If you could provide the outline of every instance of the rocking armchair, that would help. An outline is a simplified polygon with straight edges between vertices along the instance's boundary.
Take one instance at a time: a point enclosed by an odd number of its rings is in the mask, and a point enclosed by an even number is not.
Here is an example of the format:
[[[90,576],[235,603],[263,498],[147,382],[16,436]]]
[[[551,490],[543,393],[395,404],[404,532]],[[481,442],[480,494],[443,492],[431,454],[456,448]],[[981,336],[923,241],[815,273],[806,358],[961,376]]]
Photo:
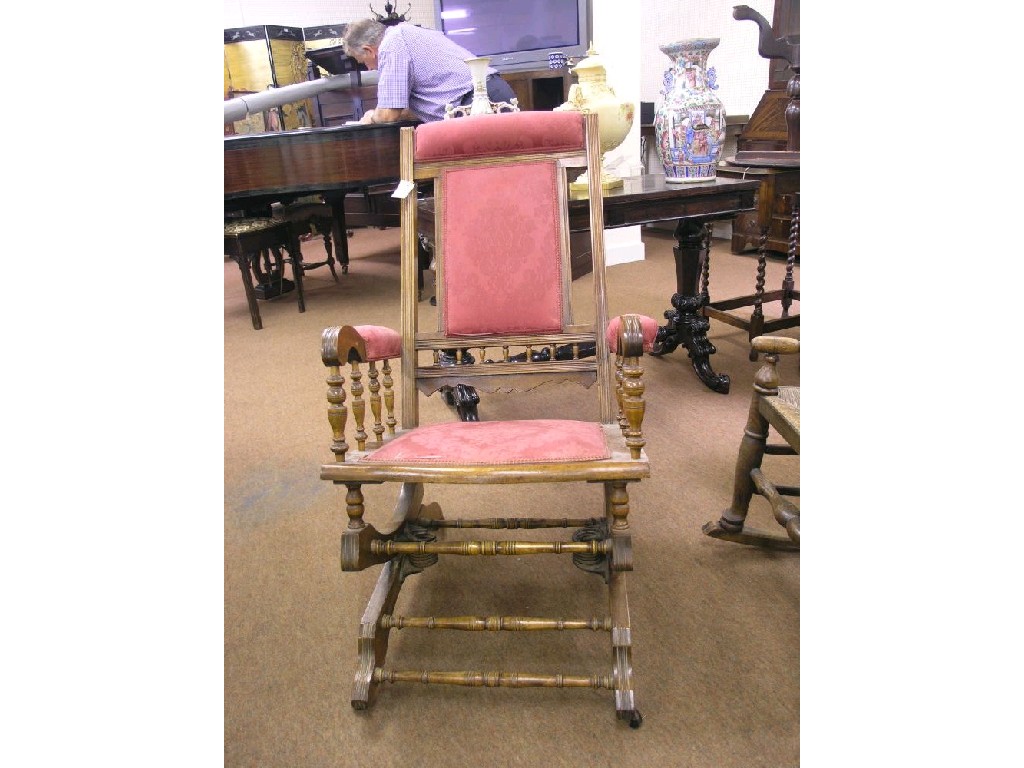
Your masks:
[[[336,461],[321,466],[321,478],[346,487],[348,523],[340,545],[343,572],[383,566],[358,629],[358,664],[351,703],[356,710],[368,709],[385,683],[414,682],[480,687],[569,687],[613,690],[617,716],[637,728],[641,721],[634,694],[631,629],[624,576],[632,569],[628,486],[650,475],[641,428],[644,410],[641,356],[653,341],[656,321],[629,314],[607,321],[600,173],[590,173],[590,224],[593,277],[592,305],[584,323],[574,318],[569,258],[568,168],[601,167],[596,115],[562,112],[515,112],[474,116],[402,128],[400,162],[402,187],[432,179],[436,199],[437,329],[420,329],[417,289],[417,200],[413,191],[402,200],[402,333],[376,325],[326,328],[322,337],[322,360],[329,369],[328,412]],[[569,554],[579,569],[600,575],[608,586],[609,616],[578,619],[525,616],[401,616],[393,613],[404,579],[452,556],[474,556],[481,568],[495,562],[492,556],[511,555],[532,565],[543,554]],[[594,630],[610,635],[611,664],[596,674],[400,670],[384,666],[391,629],[439,631]],[[602,507],[589,519],[515,517],[446,520],[437,503],[424,504],[425,487],[435,484],[511,485],[528,490],[532,483],[601,483],[604,490]],[[572,420],[565,411],[512,420],[421,423],[419,398],[462,384],[487,392],[526,393],[543,383],[580,383],[594,399],[586,419]],[[364,519],[363,484],[400,483],[391,532],[382,532]],[[544,541],[501,539],[445,540],[456,529],[543,529],[575,528],[570,540]],[[400,425],[397,429],[391,361],[400,355]],[[362,365],[367,366],[373,426],[367,431]],[[355,425],[355,449],[346,440],[349,408]],[[591,357],[579,353],[588,344],[598,351]],[[351,386],[345,389],[346,364]]]

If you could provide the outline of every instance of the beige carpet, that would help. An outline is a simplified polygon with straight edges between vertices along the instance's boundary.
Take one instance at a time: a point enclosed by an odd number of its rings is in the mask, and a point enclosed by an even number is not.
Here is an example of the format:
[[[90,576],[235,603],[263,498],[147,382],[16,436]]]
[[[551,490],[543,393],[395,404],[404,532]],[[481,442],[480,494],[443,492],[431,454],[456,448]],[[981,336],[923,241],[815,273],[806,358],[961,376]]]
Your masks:
[[[339,535],[345,523],[344,492],[318,479],[319,464],[331,460],[324,368],[318,355],[321,329],[340,324],[398,324],[398,230],[360,230],[350,239],[351,269],[336,285],[325,267],[306,275],[306,313],[298,314],[294,294],[260,304],[264,329],[253,331],[236,265],[224,262],[225,492],[224,734],[226,766],[705,766],[716,768],[799,765],[800,556],[758,550],[706,538],[700,527],[729,504],[733,470],[757,363],[749,362],[746,333],[713,320],[709,337],[717,348],[712,367],[734,380],[729,395],[714,394],[699,382],[682,347],[662,358],[645,360],[647,413],[644,425],[653,477],[630,489],[635,568],[628,578],[637,700],[645,722],[637,731],[616,720],[610,691],[475,689],[411,684],[387,686],[373,709],[359,714],[349,707],[358,621],[378,571],[340,572]],[[488,563],[509,577],[501,582],[482,579],[475,560],[451,558],[407,582],[399,607],[418,597],[417,614],[502,614],[510,597],[527,598],[531,615],[573,617],[604,614],[604,584],[563,558],[538,556],[524,569],[511,562]],[[604,633],[450,633],[393,631],[389,659],[403,668],[504,670],[583,674],[610,669],[609,641]],[[427,493],[450,514],[585,516],[600,512],[600,489],[558,485],[526,495],[521,487],[502,493],[496,505],[487,490],[446,487]],[[610,312],[636,311],[661,319],[675,285],[671,236],[648,230],[646,260],[608,268]],[[752,293],[756,266],[753,254],[731,255],[726,242],[715,241],[711,263],[712,298]],[[394,496],[391,488],[367,488],[367,520],[385,528]],[[781,481],[799,484],[799,459],[769,456],[764,464]],[[510,408],[501,396],[483,396],[480,418],[497,417]],[[773,527],[767,503],[755,498],[752,519],[762,527]],[[799,383],[798,355],[782,364],[787,382]],[[769,262],[768,288],[780,285],[784,263]],[[425,403],[425,414],[440,417],[449,411],[435,396]],[[322,246],[314,241],[303,246],[307,260],[322,255]],[[450,656],[445,643],[457,644],[461,657]],[[540,392],[541,403],[564,394]]]

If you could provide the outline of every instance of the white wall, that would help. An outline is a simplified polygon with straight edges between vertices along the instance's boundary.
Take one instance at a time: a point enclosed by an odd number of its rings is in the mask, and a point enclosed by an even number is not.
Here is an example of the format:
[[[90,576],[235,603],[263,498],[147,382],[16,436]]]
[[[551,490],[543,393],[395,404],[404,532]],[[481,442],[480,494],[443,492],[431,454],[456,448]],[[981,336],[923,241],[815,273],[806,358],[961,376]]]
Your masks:
[[[269,24],[273,25],[309,27],[353,21],[357,19],[370,17],[370,5],[377,13],[384,13],[384,0],[224,0],[224,28],[230,28]],[[435,28],[433,0],[399,0],[393,4],[397,13],[402,13],[411,8],[408,17],[411,22],[426,27]]]
[[[640,171],[640,138],[639,127],[640,109],[641,15],[634,13],[624,13],[622,0],[591,0],[593,47],[604,62],[608,85],[619,99],[633,101],[635,118],[630,132],[619,147],[606,154],[605,161],[613,173],[619,171],[620,175],[631,175]],[[633,227],[605,230],[606,263],[610,266],[644,259],[645,249],[641,237],[641,227]]]
[[[768,86],[769,62],[757,53],[758,27],[753,21],[732,19],[732,9],[735,5],[744,4],[757,11],[770,23],[774,13],[774,0],[686,0],[685,4],[675,0],[640,0],[640,11],[642,19],[640,52],[642,59],[640,92],[644,101],[656,102],[661,89],[664,72],[670,66],[670,59],[660,51],[658,46],[684,39],[702,37],[718,37],[721,44],[709,55],[708,66],[716,68],[718,89],[715,93],[722,101],[727,115],[751,114]]]

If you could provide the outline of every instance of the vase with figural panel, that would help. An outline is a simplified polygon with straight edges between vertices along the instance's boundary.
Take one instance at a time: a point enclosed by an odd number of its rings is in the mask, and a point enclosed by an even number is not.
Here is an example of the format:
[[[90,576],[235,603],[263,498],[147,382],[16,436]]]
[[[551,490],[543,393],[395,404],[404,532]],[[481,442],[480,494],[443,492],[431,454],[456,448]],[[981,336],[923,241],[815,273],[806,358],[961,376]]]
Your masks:
[[[707,69],[708,54],[720,43],[720,38],[694,38],[658,46],[673,62],[664,74],[662,90],[655,108],[654,124],[657,154],[663,166],[666,180],[670,184],[714,180],[725,139],[725,111],[720,100],[714,93],[717,88],[715,68]]]

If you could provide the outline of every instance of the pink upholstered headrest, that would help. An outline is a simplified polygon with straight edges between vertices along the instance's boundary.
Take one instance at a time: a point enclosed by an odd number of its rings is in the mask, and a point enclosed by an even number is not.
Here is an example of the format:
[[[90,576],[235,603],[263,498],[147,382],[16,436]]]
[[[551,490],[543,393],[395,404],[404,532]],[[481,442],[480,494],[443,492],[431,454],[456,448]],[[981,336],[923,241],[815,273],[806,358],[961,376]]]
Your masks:
[[[463,159],[486,155],[503,155],[525,153],[582,150],[584,146],[584,114],[577,112],[525,111],[472,116],[423,124],[415,128],[415,158],[416,162]]]

